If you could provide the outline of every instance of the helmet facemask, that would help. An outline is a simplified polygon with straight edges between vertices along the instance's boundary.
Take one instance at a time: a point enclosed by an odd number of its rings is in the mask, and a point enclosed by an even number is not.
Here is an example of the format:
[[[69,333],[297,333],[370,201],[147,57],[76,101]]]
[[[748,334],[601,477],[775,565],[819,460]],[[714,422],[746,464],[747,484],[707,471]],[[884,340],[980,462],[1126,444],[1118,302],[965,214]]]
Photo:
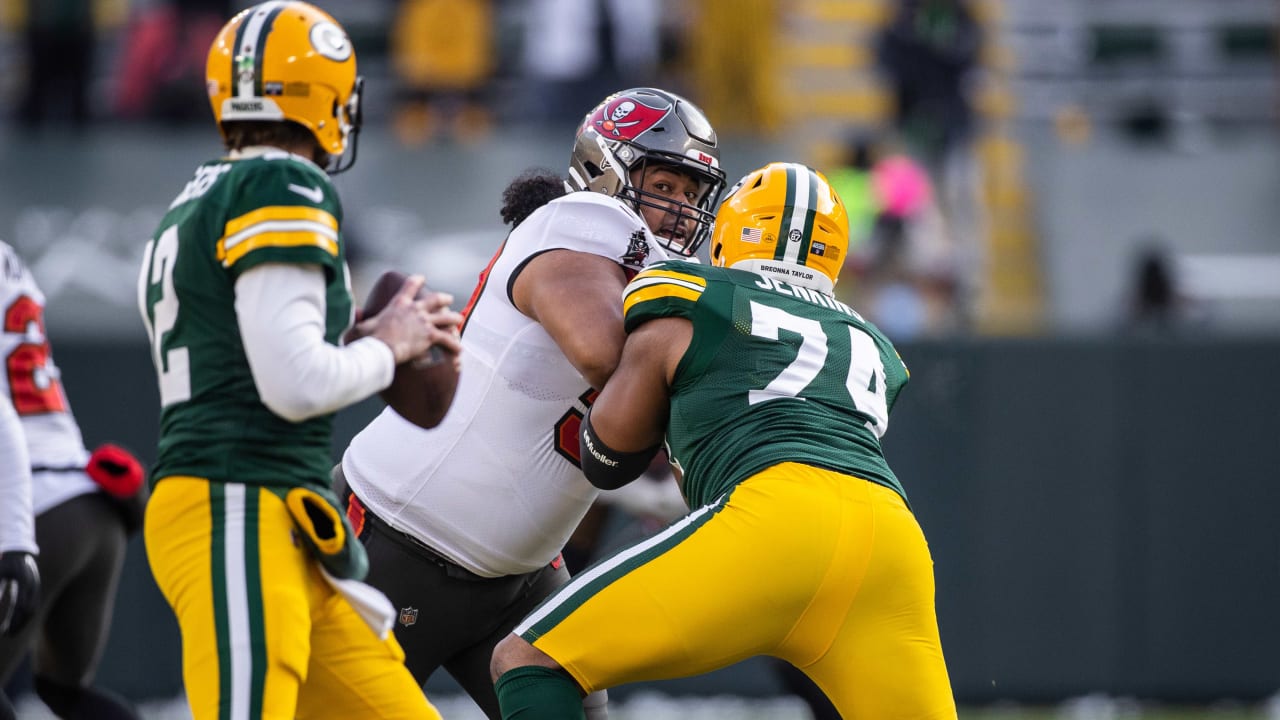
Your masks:
[[[662,153],[650,152],[642,154],[629,165],[626,180],[616,196],[632,205],[643,216],[643,207],[649,207],[665,213],[664,219],[654,233],[660,244],[672,252],[685,257],[693,256],[710,235],[715,216],[712,208],[725,184],[724,176],[707,171],[706,166]],[[651,174],[659,170],[665,170],[680,174],[697,183],[697,204],[690,204],[644,189]],[[637,153],[634,146],[622,143],[616,153],[620,161],[628,155],[635,157]]]
[[[654,232],[660,245],[685,258],[694,254],[711,233],[715,206],[725,183],[724,173],[718,166],[718,148],[714,131],[699,110],[686,100],[668,92],[650,88],[638,88],[614,94],[588,113],[576,139],[569,168],[569,188],[599,192],[621,199],[642,215],[645,208],[658,210],[667,215]],[[674,171],[697,181],[697,203],[689,204],[645,189],[645,179],[658,168]]]
[[[361,102],[364,81],[362,76],[357,76],[350,96],[346,104],[337,108],[335,112],[344,142],[344,152],[338,156],[331,156],[330,166],[325,169],[331,175],[336,175],[348,170],[355,164],[358,148],[358,136],[363,124],[363,107]]]

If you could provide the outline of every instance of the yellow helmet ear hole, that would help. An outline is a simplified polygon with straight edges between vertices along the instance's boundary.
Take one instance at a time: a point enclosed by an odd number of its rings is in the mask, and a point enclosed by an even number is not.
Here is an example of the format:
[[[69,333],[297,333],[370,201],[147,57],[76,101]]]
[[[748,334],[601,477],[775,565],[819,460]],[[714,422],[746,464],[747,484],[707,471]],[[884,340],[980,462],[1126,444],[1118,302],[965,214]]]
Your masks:
[[[711,256],[713,260],[719,260],[723,249],[723,242],[717,242],[714,246],[712,251]]]

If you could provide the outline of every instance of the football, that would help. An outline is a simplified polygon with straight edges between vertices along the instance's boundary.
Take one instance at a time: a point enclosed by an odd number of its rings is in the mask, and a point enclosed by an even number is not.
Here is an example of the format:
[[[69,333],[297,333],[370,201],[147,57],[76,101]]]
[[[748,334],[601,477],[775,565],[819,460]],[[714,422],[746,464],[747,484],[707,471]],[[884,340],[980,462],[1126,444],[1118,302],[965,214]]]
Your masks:
[[[401,416],[423,429],[437,426],[449,409],[457,386],[458,376],[451,354],[433,346],[426,355],[398,364],[391,384],[379,393],[384,402]],[[359,316],[360,320],[371,318],[381,311],[400,289],[407,278],[405,274],[395,271],[387,271],[380,276],[371,288]],[[344,334],[344,342],[351,342],[363,335],[357,330],[357,323]],[[433,292],[424,285],[419,291],[417,298],[422,298]]]

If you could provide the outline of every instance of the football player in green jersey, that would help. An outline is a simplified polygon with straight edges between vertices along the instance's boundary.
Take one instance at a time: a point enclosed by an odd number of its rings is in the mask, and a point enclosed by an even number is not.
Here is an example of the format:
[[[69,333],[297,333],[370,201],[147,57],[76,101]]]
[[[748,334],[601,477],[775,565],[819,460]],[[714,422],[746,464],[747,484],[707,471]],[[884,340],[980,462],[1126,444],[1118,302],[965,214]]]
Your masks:
[[[624,318],[628,337],[620,363],[581,425],[583,470],[601,488],[620,486],[639,475],[664,440],[692,512],[665,530],[585,570],[528,616],[495,650],[491,669],[505,719],[581,718],[579,695],[620,684],[701,674],[759,654],[781,658],[801,669],[827,694],[843,717],[862,720],[956,718],[936,620],[932,562],[925,538],[879,445],[893,404],[910,375],[892,345],[880,331],[831,294],[849,244],[846,211],[824,176],[801,164],[773,163],[745,176],[720,206],[712,240],[711,267],[683,262],[662,263],[637,274],[624,291]]]
[[[447,308],[453,298],[433,292],[415,300],[424,279],[412,276],[379,314],[361,321],[361,340],[337,345],[353,314],[338,198],[327,174],[349,168],[360,120],[356,57],[346,32],[328,15],[303,1],[271,1],[247,9],[225,24],[209,51],[207,82],[212,108],[229,154],[201,166],[170,206],[145,252],[137,293],[159,378],[162,429],[144,527],[152,575],[176,614],[182,632],[184,684],[194,718],[439,718],[403,664],[403,651],[389,631],[395,612],[385,597],[362,582],[368,560],[328,489],[333,413],[390,385],[396,365],[420,357],[436,346],[457,360],[459,314]]]

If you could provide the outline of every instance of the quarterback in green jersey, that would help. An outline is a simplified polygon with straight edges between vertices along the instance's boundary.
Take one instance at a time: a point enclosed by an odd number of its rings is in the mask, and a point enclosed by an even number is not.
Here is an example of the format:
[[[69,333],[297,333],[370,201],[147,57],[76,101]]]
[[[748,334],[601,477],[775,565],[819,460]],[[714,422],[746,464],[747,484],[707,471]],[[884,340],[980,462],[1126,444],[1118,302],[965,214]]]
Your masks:
[[[580,426],[583,468],[590,482],[607,489],[638,477],[664,441],[692,512],[660,533],[584,571],[527,617],[495,650],[492,672],[505,718],[577,718],[578,695],[621,684],[701,674],[759,654],[780,658],[800,669],[822,689],[845,719],[956,718],[956,710],[937,628],[932,558],[901,484],[886,462],[879,442],[908,371],[887,337],[831,294],[848,248],[847,211],[823,175],[801,164],[773,163],[744,177],[719,208],[710,253],[714,268],[686,262],[661,263],[639,273],[625,288],[624,315],[628,337],[619,366]]]
[[[381,312],[361,322],[359,340],[338,344],[353,318],[339,200],[327,173],[349,168],[360,123],[360,82],[350,38],[331,16],[305,2],[273,0],[245,9],[222,28],[209,51],[206,88],[229,155],[201,165],[172,202],[144,253],[137,294],[158,374],[161,414],[158,456],[150,477],[154,490],[146,512],[145,537],[150,567],[182,630],[184,686],[194,719],[288,717],[439,718],[403,664],[403,651],[389,631],[395,612],[384,596],[361,582],[368,560],[328,489],[332,414],[389,386],[396,367],[438,347],[456,362],[461,315],[449,309],[449,295],[419,292],[424,278],[413,275]]]

